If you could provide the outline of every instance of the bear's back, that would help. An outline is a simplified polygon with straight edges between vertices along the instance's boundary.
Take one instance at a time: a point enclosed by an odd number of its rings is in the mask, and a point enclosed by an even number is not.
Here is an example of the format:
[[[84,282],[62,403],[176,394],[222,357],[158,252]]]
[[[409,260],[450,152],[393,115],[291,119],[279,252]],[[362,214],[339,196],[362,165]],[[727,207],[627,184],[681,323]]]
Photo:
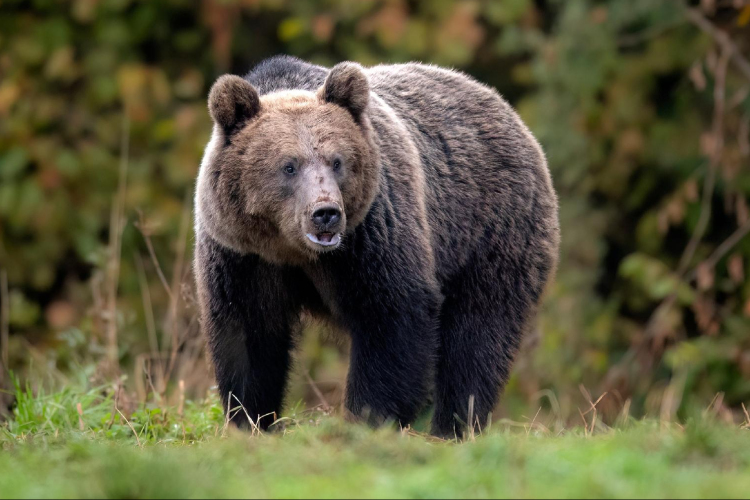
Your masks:
[[[312,64],[292,56],[283,55],[269,58],[262,61],[253,68],[245,77],[256,89],[260,95],[264,95],[285,90],[302,90],[315,91],[323,85],[329,69]]]
[[[426,109],[445,118],[450,117],[451,112],[460,110],[484,114],[492,108],[497,106],[509,107],[494,91],[462,73],[434,66],[417,63],[404,63],[363,68],[369,79],[372,91],[398,111],[407,109],[413,112]],[[300,90],[315,91],[323,85],[329,69],[302,60],[292,56],[282,55],[265,59],[255,66],[245,77],[257,90],[262,95],[285,90]]]
[[[458,272],[478,249],[492,247],[486,242],[497,240],[501,234],[507,236],[518,229],[517,221],[534,217],[552,221],[556,212],[556,201],[543,153],[537,142],[511,106],[494,90],[459,72],[416,63],[378,66],[366,70],[373,91],[390,107],[404,124],[420,156],[420,163],[425,179],[425,204],[429,215],[439,279],[442,283]],[[391,168],[405,168],[394,161]],[[523,241],[524,235],[513,235]]]

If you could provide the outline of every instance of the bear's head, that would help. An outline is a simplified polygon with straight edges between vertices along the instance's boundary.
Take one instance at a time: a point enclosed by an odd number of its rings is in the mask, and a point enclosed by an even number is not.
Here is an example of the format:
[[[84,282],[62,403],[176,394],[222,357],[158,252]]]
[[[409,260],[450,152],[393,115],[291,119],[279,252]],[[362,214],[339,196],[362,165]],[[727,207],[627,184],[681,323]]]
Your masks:
[[[237,76],[225,75],[217,80],[209,94],[209,110],[214,123],[213,135],[202,160],[196,194],[197,224],[221,244],[241,253],[254,253],[269,261],[279,263],[298,263],[314,259],[321,253],[335,250],[364,218],[378,189],[379,157],[368,114],[370,91],[368,81],[361,67],[355,63],[341,63],[330,71],[323,86],[316,92],[297,90],[281,91],[261,96],[249,82]]]

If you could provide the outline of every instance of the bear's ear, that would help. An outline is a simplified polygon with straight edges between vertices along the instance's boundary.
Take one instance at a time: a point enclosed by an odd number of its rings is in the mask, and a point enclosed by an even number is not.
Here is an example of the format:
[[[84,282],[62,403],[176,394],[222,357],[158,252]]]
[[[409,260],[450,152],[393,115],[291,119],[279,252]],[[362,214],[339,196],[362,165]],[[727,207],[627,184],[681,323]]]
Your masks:
[[[229,133],[242,124],[256,115],[260,110],[260,100],[256,89],[248,82],[239,76],[231,75],[223,75],[215,82],[210,91],[208,101],[209,112],[214,122],[223,128],[225,132]]]
[[[329,73],[319,95],[324,101],[338,105],[348,110],[357,120],[368,106],[370,90],[369,83],[360,65],[352,62],[343,62],[334,66]]]

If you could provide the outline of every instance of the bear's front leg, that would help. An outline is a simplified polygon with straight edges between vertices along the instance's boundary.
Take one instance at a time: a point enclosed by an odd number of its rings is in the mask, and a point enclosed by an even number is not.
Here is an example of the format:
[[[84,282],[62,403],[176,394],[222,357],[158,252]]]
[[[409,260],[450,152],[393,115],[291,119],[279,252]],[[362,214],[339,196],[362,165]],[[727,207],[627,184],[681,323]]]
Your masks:
[[[436,331],[430,305],[422,304],[409,311],[386,308],[369,310],[371,316],[362,319],[361,323],[352,329],[352,342],[349,372],[347,382],[345,405],[349,412],[375,426],[390,420],[396,421],[402,426],[407,426],[414,420],[426,401],[429,385],[433,377],[436,351]],[[431,300],[422,297],[417,302]]]
[[[411,424],[425,403],[434,374],[438,341],[437,329],[440,300],[439,291],[420,276],[419,270],[395,265],[377,265],[377,261],[371,261],[363,267],[352,266],[345,280],[352,287],[341,295],[341,311],[352,340],[345,404],[347,411],[357,418],[362,419],[375,426],[390,420],[405,426]]]
[[[214,366],[216,378],[225,411],[230,407],[232,422],[241,427],[250,427],[249,418],[262,429],[267,429],[280,414],[290,362],[290,351],[293,345],[292,334],[298,324],[300,307],[288,284],[291,280],[288,270],[263,262],[258,256],[238,254],[221,246],[205,234],[198,233],[196,249],[196,270],[202,325]]]

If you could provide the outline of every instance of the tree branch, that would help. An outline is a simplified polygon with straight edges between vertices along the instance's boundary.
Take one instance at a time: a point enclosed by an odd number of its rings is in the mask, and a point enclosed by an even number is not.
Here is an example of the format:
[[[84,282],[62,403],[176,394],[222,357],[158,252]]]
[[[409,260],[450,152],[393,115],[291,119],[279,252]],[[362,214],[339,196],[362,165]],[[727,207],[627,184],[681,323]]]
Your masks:
[[[748,221],[737,229],[725,240],[717,248],[711,255],[700,264],[694,268],[691,272],[686,275],[686,281],[690,282],[696,278],[698,267],[704,265],[712,268],[716,266],[720,260],[750,232],[750,221]]]
[[[677,274],[683,277],[704,235],[711,217],[711,202],[724,146],[724,118],[726,106],[726,78],[727,68],[731,55],[730,49],[723,46],[721,50],[721,55],[714,74],[714,108],[712,128],[712,135],[713,143],[710,155],[709,168],[703,188],[700,216],[690,240],[681,257],[678,267]]]
[[[704,32],[711,36],[722,49],[728,51],[732,61],[736,67],[743,75],[746,79],[750,80],[750,61],[744,57],[739,47],[734,43],[726,32],[718,28],[705,17],[701,13],[697,8],[690,8],[686,7],[686,16],[691,22]]]

